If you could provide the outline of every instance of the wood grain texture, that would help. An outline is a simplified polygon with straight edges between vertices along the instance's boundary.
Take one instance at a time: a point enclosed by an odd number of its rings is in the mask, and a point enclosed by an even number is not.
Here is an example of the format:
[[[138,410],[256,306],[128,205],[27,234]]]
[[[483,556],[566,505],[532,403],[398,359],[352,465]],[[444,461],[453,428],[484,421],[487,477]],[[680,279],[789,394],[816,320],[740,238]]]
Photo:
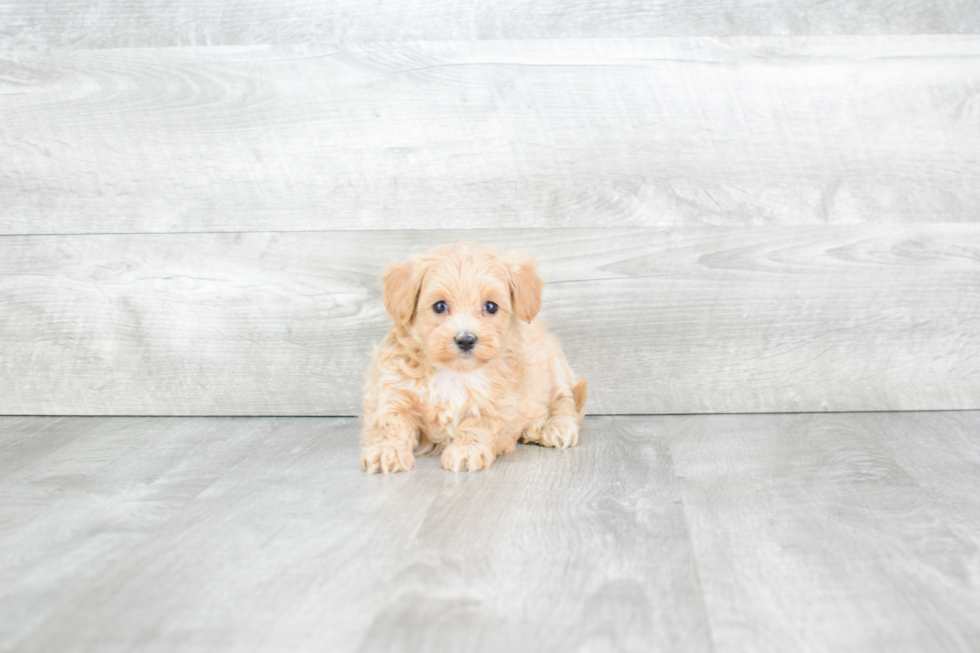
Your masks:
[[[0,414],[353,415],[361,410],[361,389],[371,349],[389,327],[376,277],[382,266],[446,242],[476,238],[503,251],[535,251],[548,282],[542,315],[562,342],[573,369],[591,382],[588,409],[591,414],[970,409],[980,406],[980,230],[976,225],[907,226],[537,230],[125,235],[2,237],[0,248]]]
[[[585,418],[582,445],[566,452],[523,445],[484,472],[455,475],[440,469],[437,457],[421,457],[413,473],[366,476],[358,467],[358,421],[329,418],[0,418],[0,651],[301,651],[461,651],[974,651],[980,643],[980,571],[978,567],[980,474],[967,472],[980,460],[980,412]]]
[[[868,37],[502,40],[230,47],[28,51],[0,53],[0,199],[1,234],[533,227],[975,223],[980,199],[980,118],[975,90],[980,84],[980,36],[884,36]]]
[[[0,421],[0,616],[0,651],[23,650],[23,637],[34,630],[54,635],[48,628],[70,599],[88,595],[116,565],[141,562],[132,556],[163,527],[252,451],[264,439],[275,435],[277,420],[88,418],[47,420],[5,418]],[[82,650],[83,643],[69,641],[56,646],[57,650]]]
[[[309,0],[289,0],[272,3],[237,0],[104,0],[83,2],[79,0],[6,0],[0,3],[0,48],[86,48],[207,45],[287,44],[329,41],[467,40],[482,39],[719,35],[980,33],[980,13],[976,2],[907,1],[903,2],[839,0],[818,3],[745,0],[739,2],[660,0],[650,2],[577,0],[496,0],[492,2],[441,0],[391,2],[342,0],[326,3]]]
[[[664,441],[606,419],[589,420],[584,431],[592,445],[565,452],[524,445],[483,474],[455,475],[441,469],[435,456],[421,459],[414,473],[390,477],[366,476],[359,468],[358,424],[351,420],[169,420],[160,434],[160,420],[145,419],[110,430],[128,433],[126,443],[94,432],[63,451],[61,466],[36,465],[12,478],[0,473],[9,509],[19,521],[3,523],[5,594],[0,649],[26,651],[310,650],[328,643],[331,651],[425,650],[430,651],[568,650],[709,651],[709,636],[683,516]],[[38,560],[34,544],[59,549],[63,557]],[[102,550],[106,554],[83,569],[68,563]],[[210,423],[224,435],[208,438],[201,428]],[[187,449],[184,460],[154,453]],[[205,463],[198,451],[224,452]],[[58,508],[69,503],[75,510],[68,518]]]
[[[944,482],[944,469],[909,471],[885,446],[899,433],[900,447],[918,442],[922,450],[936,448],[933,460],[959,468],[963,457],[975,462],[980,451],[980,422],[976,413],[957,415],[881,415],[705,416],[694,419],[668,418],[658,422],[669,439],[717,651],[975,651],[980,644],[980,571],[978,567],[977,524],[966,504],[951,510],[950,500],[980,492],[980,476],[961,474]]]
[[[980,494],[975,485],[980,476],[980,450],[976,445],[980,429],[973,412],[934,414],[912,414],[902,420],[888,414],[864,414],[859,417],[861,427],[876,438],[881,447],[887,451],[931,498],[938,514],[948,529],[960,540],[971,543],[980,551]],[[980,569],[975,561],[974,571]]]

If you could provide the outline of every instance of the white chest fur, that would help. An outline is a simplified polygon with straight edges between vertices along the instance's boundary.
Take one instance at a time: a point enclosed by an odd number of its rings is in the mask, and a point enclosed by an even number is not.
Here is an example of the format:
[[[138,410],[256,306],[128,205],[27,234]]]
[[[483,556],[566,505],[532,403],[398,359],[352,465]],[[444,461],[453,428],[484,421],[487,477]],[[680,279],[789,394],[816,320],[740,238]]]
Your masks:
[[[437,411],[446,417],[455,418],[480,414],[473,401],[473,394],[485,392],[487,379],[481,370],[461,373],[439,368],[435,372],[429,382],[429,398],[431,403],[441,409]]]
[[[477,386],[482,386],[485,381],[480,371],[459,373],[448,369],[437,368],[430,381],[429,387],[430,395],[433,403],[459,406],[466,402],[470,390]]]

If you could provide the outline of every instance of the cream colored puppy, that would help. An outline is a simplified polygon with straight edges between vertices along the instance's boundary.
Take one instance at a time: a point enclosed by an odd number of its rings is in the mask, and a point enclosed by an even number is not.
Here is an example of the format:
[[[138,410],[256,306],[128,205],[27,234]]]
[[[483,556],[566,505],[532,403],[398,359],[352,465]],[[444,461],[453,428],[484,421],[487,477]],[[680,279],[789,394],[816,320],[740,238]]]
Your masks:
[[[532,259],[501,255],[491,248],[471,243],[461,243],[433,249],[413,259],[387,267],[382,278],[385,308],[395,323],[375,352],[365,389],[362,464],[367,473],[408,471],[414,466],[414,454],[441,451],[441,466],[452,471],[488,469],[498,454],[514,451],[517,440],[560,448],[576,445],[587,392],[586,381],[576,379],[557,342],[535,318],[540,308],[543,283]]]

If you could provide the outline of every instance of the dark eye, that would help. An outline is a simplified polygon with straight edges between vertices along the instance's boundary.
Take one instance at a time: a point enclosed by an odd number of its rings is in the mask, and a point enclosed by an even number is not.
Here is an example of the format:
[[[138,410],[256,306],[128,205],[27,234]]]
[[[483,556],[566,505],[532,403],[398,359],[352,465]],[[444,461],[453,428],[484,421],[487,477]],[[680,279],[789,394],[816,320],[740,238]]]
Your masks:
[[[484,306],[484,309],[487,313],[492,314],[496,313],[499,307],[493,302],[487,301]]]
[[[443,301],[439,301],[434,304],[433,307],[434,312],[441,313],[445,312],[448,308],[447,304]]]

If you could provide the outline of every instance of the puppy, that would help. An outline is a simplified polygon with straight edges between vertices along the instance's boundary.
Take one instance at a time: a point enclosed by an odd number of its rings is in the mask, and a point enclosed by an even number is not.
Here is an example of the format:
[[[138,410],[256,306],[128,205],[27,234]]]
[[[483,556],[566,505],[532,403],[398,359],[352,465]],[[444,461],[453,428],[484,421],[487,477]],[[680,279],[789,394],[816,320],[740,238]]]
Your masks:
[[[365,389],[361,462],[367,473],[408,471],[414,466],[414,454],[441,452],[441,466],[454,472],[487,469],[499,454],[514,451],[518,441],[560,448],[577,445],[587,390],[586,381],[576,379],[557,342],[535,318],[540,308],[543,283],[532,259],[502,255],[490,248],[470,242],[438,247],[408,261],[389,266],[382,277],[385,309],[395,322],[374,354]]]

